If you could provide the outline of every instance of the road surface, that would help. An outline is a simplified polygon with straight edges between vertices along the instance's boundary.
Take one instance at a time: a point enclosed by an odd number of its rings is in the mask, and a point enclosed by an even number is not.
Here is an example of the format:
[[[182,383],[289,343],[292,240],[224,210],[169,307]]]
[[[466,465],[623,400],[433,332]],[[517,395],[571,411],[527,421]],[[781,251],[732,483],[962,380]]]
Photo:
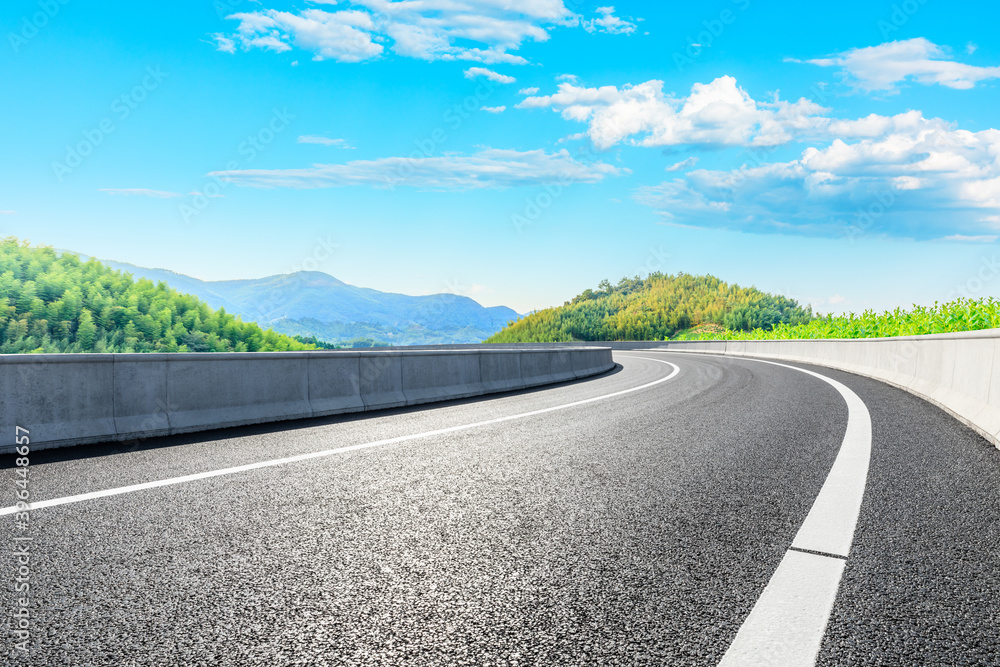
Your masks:
[[[596,378],[544,389],[417,408],[155,439],[133,446],[103,445],[31,453],[28,479],[34,508],[25,529],[18,531],[13,513],[0,516],[8,547],[4,550],[9,628],[16,629],[18,555],[28,543],[29,654],[17,649],[12,632],[4,649],[13,665],[717,665],[732,645],[786,555],[797,552],[792,544],[826,482],[849,429],[849,404],[833,384],[788,366],[799,366],[840,383],[860,399],[871,418],[871,455],[856,527],[827,624],[819,639],[817,665],[1000,665],[1000,452],[937,408],[880,382],[821,367],[643,350],[615,353],[618,369]],[[8,457],[7,486],[1,508],[16,502],[14,457]]]

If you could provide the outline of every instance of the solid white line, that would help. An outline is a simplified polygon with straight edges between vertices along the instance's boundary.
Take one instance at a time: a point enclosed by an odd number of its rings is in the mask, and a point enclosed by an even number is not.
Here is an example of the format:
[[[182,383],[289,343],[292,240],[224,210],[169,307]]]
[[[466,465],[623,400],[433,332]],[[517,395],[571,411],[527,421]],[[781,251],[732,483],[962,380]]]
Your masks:
[[[34,510],[75,503],[155,488],[185,483],[215,477],[331,456],[348,452],[442,435],[571,408],[644,390],[670,380],[680,372],[679,367],[673,363],[658,359],[637,357],[671,366],[674,370],[667,376],[640,386],[603,395],[556,406],[498,418],[366,443],[302,454],[294,456],[160,480],[30,503],[27,510]],[[7,515],[26,510],[11,506],[0,509],[0,515]]]
[[[734,641],[720,663],[720,667],[790,667],[800,665],[814,665],[831,609],[834,603],[845,564],[844,560],[788,550],[752,611],[741,627]]]
[[[809,370],[765,360],[754,360],[800,371],[828,383],[838,391],[848,405],[848,424],[840,450],[827,478],[805,520],[792,543],[796,548],[838,555],[845,558],[849,555],[866,485],[871,453],[872,429],[870,414],[862,400],[851,390],[840,382]]]
[[[812,667],[816,661],[853,540],[868,475],[872,438],[870,414],[863,401],[845,385],[816,372],[768,360],[740,357],[725,357],[774,365],[798,371],[822,380],[837,390],[848,405],[848,425],[838,456],[807,516],[792,542],[792,547],[838,555],[844,559],[788,550],[720,663],[720,667],[770,666],[795,667]]]

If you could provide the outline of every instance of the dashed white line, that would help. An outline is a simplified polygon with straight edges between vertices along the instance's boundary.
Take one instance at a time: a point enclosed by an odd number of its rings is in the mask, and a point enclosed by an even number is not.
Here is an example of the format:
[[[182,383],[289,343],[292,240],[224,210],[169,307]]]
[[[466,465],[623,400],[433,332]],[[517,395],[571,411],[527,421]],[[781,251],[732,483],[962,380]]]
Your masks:
[[[181,484],[216,477],[332,456],[344,453],[452,433],[571,408],[644,390],[668,381],[675,377],[681,370],[678,366],[670,362],[658,359],[644,358],[649,361],[664,364],[673,368],[672,372],[660,379],[632,388],[556,406],[478,422],[359,444],[313,452],[277,459],[137,484],[30,503],[28,509],[35,510],[119,495],[150,489]],[[0,516],[22,511],[15,506],[0,508]]]

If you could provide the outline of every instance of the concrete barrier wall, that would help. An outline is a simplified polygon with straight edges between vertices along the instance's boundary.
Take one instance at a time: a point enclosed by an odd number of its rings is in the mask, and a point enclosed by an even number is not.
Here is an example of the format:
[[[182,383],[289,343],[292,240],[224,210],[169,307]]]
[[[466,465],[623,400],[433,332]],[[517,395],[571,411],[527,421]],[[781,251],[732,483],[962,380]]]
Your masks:
[[[499,349],[476,346],[472,349],[329,351],[276,353],[160,354],[0,355],[0,415],[3,429],[0,452],[13,452],[16,425],[29,429],[32,449],[135,439],[234,426],[405,406],[514,390],[588,377],[613,369],[611,348],[587,346],[560,347],[538,346]]]
[[[830,367],[873,378],[903,389],[942,408],[978,432],[1000,449],[1000,329],[969,332],[893,338],[836,340],[619,342],[607,343],[611,348],[637,350],[654,348],[671,351],[709,353],[797,362]]]
[[[884,381],[938,405],[1000,447],[1000,361],[1000,329],[928,336],[853,340],[611,342],[543,344],[465,345],[416,348],[381,348],[377,350],[234,354],[138,354],[0,355],[0,414],[3,430],[0,451],[12,452],[15,425],[29,428],[33,448],[133,439],[233,426],[405,406],[527,388],[596,375],[612,368],[611,349],[656,349],[792,361],[831,367]]]

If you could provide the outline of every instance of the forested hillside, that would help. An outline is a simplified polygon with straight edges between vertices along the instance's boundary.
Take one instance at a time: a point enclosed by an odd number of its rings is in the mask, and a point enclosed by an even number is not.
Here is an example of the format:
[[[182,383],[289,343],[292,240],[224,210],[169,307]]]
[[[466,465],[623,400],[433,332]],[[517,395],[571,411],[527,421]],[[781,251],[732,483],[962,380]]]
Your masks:
[[[589,289],[562,306],[539,311],[514,322],[485,342],[490,343],[637,340],[664,340],[690,328],[713,323],[730,330],[770,329],[779,324],[795,325],[811,321],[814,317],[810,307],[803,307],[792,299],[726,283],[712,276],[694,276],[682,273],[675,275],[655,273],[645,279],[625,277],[614,287],[605,279],[595,291]]]
[[[12,237],[0,241],[0,353],[45,352],[148,352],[273,351],[315,349],[311,345],[243,321],[226,313],[224,309],[214,310],[197,298],[174,291],[162,283],[133,279],[94,260],[83,262],[70,252],[59,256],[51,247],[33,247]]]

